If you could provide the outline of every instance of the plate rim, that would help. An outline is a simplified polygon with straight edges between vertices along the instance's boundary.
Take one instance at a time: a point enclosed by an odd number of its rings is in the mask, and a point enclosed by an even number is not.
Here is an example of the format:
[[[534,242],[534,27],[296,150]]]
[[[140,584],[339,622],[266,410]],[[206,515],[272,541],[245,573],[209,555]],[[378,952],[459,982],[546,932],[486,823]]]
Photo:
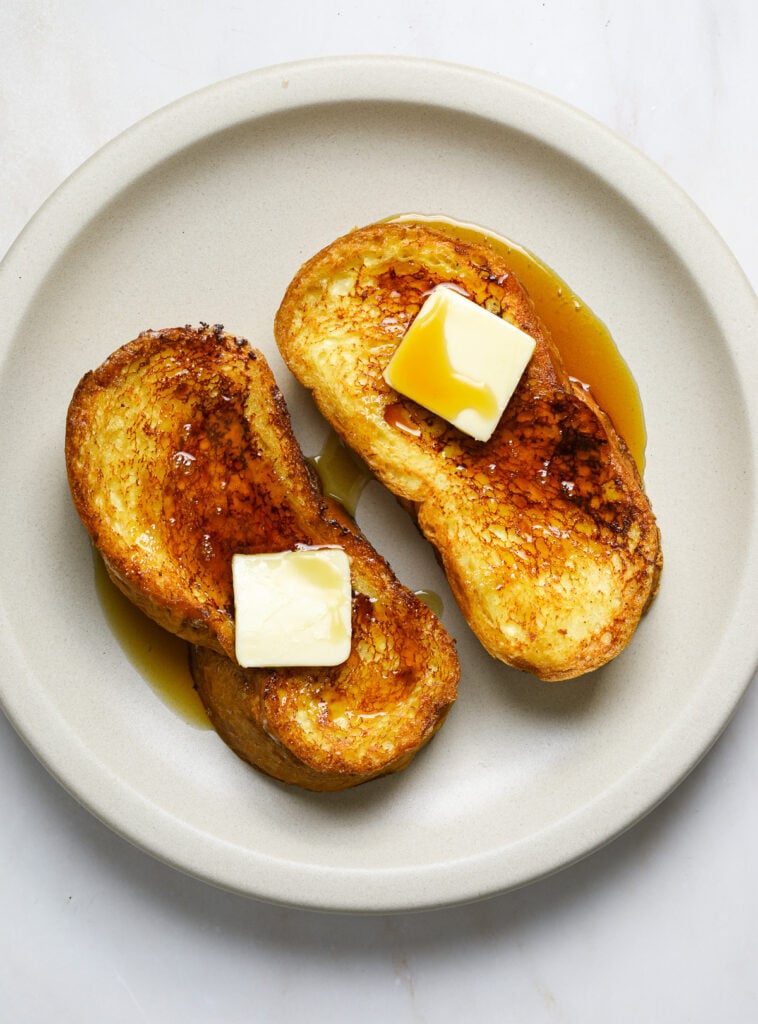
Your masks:
[[[747,326],[758,309],[758,301],[743,270],[707,218],[667,173],[602,123],[554,96],[496,73],[448,62],[396,56],[347,56],[318,58],[273,65],[224,79],[172,102],[137,122],[91,156],[52,193],[23,229],[0,264],[0,306],[6,326],[0,359],[2,367],[20,319],[54,261],[44,239],[55,238],[64,250],[110,200],[160,162],[211,135],[265,116],[303,107],[362,100],[430,104],[518,129],[554,146],[612,186],[647,216],[695,276],[706,270],[718,296],[729,283],[730,310],[709,299],[744,387],[758,388],[758,362],[749,347]],[[186,845],[188,826],[143,800],[120,779],[88,778],[85,786],[70,765],[70,751],[77,751],[76,767],[97,771],[97,761],[62,722],[58,733],[40,740],[40,722],[53,714],[43,694],[33,693],[25,704],[7,681],[25,674],[24,653],[11,638],[11,671],[0,674],[0,700],[11,723],[45,767],[78,801],[116,833],[171,866],[223,888],[271,902],[334,911],[393,912],[448,906],[483,898],[538,880],[592,853],[632,826],[672,791],[708,751],[731,718],[758,667],[758,644],[744,644],[728,685],[710,687],[710,700],[692,706],[659,740],[642,764],[647,780],[622,816],[605,815],[603,827],[576,836],[571,814],[545,835],[529,837],[530,867],[509,873],[503,866],[503,848],[458,862],[365,872],[294,863],[257,853],[257,863],[269,871],[240,873],[239,849],[203,832],[178,857],[176,847]],[[743,582],[726,634],[758,604],[758,583]],[[751,531],[746,550],[751,565],[758,567],[758,528],[753,491]],[[758,411],[747,406],[753,437],[752,483],[758,476]],[[555,851],[555,832],[573,834],[569,857]],[[660,762],[677,765],[664,786],[652,780]],[[677,733],[697,738],[672,758]],[[709,678],[727,640],[721,637],[704,678]],[[108,805],[132,809],[128,825]],[[622,787],[628,772],[598,797],[605,804],[610,789]],[[10,635],[5,610],[0,608],[6,638]],[[120,790],[120,799],[113,802],[110,786]],[[156,840],[156,814],[164,830]],[[575,812],[584,817],[588,803]]]

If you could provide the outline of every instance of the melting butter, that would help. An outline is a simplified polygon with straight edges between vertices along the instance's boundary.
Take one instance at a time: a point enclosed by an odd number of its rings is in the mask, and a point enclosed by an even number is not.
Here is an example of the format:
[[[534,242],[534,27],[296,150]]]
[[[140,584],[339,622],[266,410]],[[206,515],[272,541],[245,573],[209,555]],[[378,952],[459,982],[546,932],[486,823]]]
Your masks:
[[[630,370],[606,325],[552,268],[534,253],[511,239],[475,224],[439,214],[421,214],[413,212],[389,217],[385,221],[415,222],[442,232],[460,241],[484,244],[505,258],[530,295],[541,320],[547,327],[560,353],[569,375],[585,385],[611,419],[630,450],[641,473],[644,472],[647,437],[643,410],[638,387]]]
[[[384,373],[385,380],[396,391],[440,416],[477,440],[485,441],[490,438],[534,351],[535,341],[514,325],[478,305],[451,288],[442,285],[433,289],[400,343]]]
[[[349,558],[342,548],[307,548],[268,554],[236,554],[231,558],[235,609],[235,654],[240,666],[247,667],[333,666],[344,663],[350,654],[352,639],[352,595]]]

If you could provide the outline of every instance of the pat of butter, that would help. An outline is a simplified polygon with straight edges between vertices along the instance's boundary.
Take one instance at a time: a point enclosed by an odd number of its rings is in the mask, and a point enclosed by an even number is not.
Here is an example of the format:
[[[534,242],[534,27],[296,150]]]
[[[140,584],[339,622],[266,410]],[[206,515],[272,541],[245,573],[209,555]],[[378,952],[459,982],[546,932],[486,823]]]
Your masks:
[[[491,437],[534,351],[535,342],[528,334],[443,284],[433,289],[397,348],[384,373],[385,381],[396,391],[440,416],[477,440],[486,441]]]
[[[336,548],[306,548],[280,553],[254,555],[236,554],[231,558],[235,607],[235,652],[238,663],[244,667],[330,666],[347,661],[351,647],[351,622],[352,600],[349,559],[343,549]]]

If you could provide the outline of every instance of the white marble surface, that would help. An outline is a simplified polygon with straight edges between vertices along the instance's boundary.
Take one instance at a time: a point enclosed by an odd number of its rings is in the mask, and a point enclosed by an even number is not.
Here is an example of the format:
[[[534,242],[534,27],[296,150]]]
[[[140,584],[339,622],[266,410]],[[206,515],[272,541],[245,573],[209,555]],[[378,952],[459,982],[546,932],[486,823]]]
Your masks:
[[[83,811],[39,766],[4,719],[0,719],[0,802],[4,826],[0,838],[0,1020],[12,1022],[216,1022],[322,1020],[406,1021],[503,1020],[522,1022],[749,1022],[758,1019],[758,817],[753,784],[758,771],[758,693],[753,685],[717,746],[665,803],[613,845],[548,880],[476,905],[418,915],[334,916],[270,907],[220,892],[170,870],[123,842]],[[666,169],[710,218],[755,284],[758,278],[756,64],[758,9],[752,2],[554,2],[387,0],[380,4],[192,2],[6,0],[0,8],[1,254],[47,195],[88,156],[128,125],[174,98],[232,74],[285,60],[344,53],[388,53],[438,58],[494,70],[557,95],[608,125]]]

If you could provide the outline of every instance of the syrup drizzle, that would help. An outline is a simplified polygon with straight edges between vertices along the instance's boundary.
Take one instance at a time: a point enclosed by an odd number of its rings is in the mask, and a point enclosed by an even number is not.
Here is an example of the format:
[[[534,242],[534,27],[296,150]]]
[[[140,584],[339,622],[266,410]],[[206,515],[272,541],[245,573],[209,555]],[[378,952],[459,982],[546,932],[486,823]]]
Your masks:
[[[386,371],[387,379],[400,394],[413,395],[416,402],[450,422],[455,422],[463,411],[471,410],[484,420],[494,421],[498,415],[497,397],[487,381],[475,379],[457,371],[452,364],[448,352],[446,333],[446,313],[441,291],[435,291],[422,307],[395,353]]]
[[[98,553],[94,551],[94,567],[96,591],[105,616],[124,653],[166,706],[193,727],[210,730],[211,724],[194,686],[189,667],[187,642],[169,633],[140,611],[112,582]],[[330,430],[319,453],[308,460],[315,468],[325,490],[353,516],[366,483],[373,478],[367,466]],[[440,617],[443,609],[441,597],[430,590],[419,590],[415,594]]]
[[[422,601],[436,614],[438,618],[441,617],[444,609],[442,598],[436,592],[424,589],[415,591],[415,595]]]
[[[606,326],[576,294],[544,261],[514,241],[476,225],[455,220],[446,216],[409,213],[386,218],[387,222],[417,222],[465,242],[484,244],[505,257],[532,299],[539,316],[549,331],[560,353],[569,375],[588,388],[626,443],[642,474],[645,463],[646,432],[640,395],[635,381]]]
[[[319,453],[307,460],[315,469],[320,480],[323,493],[339,502],[351,516],[355,515],[359,499],[367,483],[373,478],[369,469],[356,454],[351,451],[334,431],[330,431]]]
[[[315,468],[320,479],[323,491],[342,504],[349,514],[354,515],[362,492],[367,482],[374,477],[365,465],[344,443],[335,432],[330,430],[319,454],[306,460]],[[416,596],[426,604],[439,618],[443,614],[443,603],[441,597],[431,590],[423,589],[415,591]],[[397,426],[410,432],[417,432],[417,428],[401,419],[403,406],[398,402],[398,417]]]
[[[200,729],[210,729],[211,725],[193,683],[189,667],[187,642],[169,633],[142,613],[115,585],[108,575],[101,557],[95,551],[94,557],[95,587],[102,609],[113,632],[128,658],[163,702],[190,725]]]
[[[396,402],[387,406],[384,411],[384,420],[391,426],[411,436],[417,437],[421,437],[421,430],[409,417],[406,408],[402,402]]]

